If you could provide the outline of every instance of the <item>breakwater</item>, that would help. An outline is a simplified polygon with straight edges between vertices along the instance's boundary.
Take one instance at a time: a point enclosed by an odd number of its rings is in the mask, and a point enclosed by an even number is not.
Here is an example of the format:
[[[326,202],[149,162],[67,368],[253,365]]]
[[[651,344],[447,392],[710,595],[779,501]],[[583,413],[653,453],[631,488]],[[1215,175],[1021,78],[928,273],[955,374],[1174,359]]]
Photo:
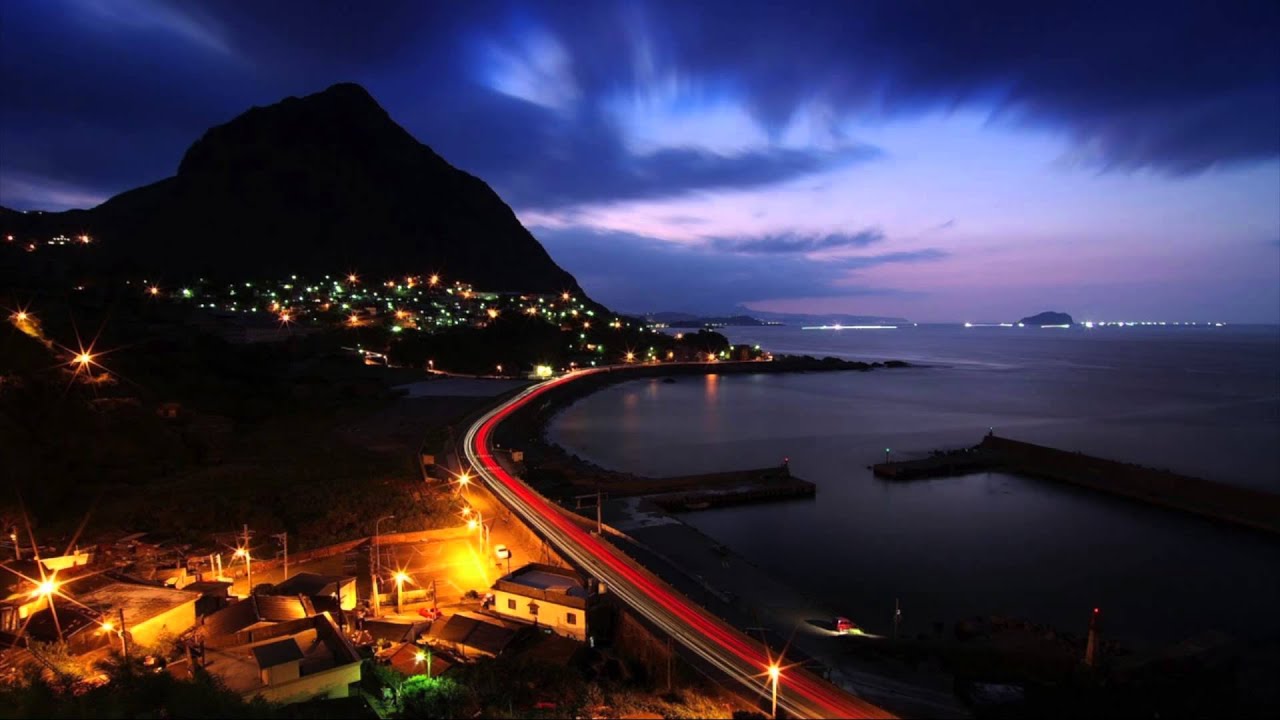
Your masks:
[[[1273,533],[1280,533],[1280,495],[1211,481],[1144,466],[989,435],[973,448],[936,453],[921,459],[872,465],[875,476],[891,480],[907,480],[990,471],[1002,471],[1063,482],[1139,501]]]

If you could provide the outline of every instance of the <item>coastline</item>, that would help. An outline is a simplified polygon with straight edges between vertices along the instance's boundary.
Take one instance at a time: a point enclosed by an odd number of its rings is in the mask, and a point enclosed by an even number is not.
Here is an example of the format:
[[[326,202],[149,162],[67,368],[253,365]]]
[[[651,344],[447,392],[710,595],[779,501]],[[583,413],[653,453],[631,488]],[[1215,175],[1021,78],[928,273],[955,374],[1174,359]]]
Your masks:
[[[600,512],[608,534],[624,552],[733,625],[766,638],[777,653],[786,649],[787,657],[814,665],[827,673],[832,681],[861,696],[902,715],[937,717],[968,717],[970,712],[955,699],[951,674],[928,668],[920,669],[898,661],[863,657],[850,646],[862,639],[834,633],[836,612],[807,597],[666,510],[646,494],[634,494],[637,482],[664,480],[604,468],[574,455],[546,439],[546,429],[557,414],[575,401],[610,385],[637,379],[681,375],[734,374],[822,371],[866,371],[879,368],[912,367],[905,363],[864,363],[835,359],[789,358],[779,361],[696,366],[638,368],[622,373],[591,377],[572,384],[542,403],[510,418],[504,425],[501,446],[522,449],[526,458],[526,479],[542,493],[571,509],[573,493],[583,488],[582,479],[590,478],[604,490],[612,481],[633,491],[604,501]],[[578,483],[548,477],[539,469],[547,462],[580,478]],[[586,520],[595,518],[594,505],[577,510]]]

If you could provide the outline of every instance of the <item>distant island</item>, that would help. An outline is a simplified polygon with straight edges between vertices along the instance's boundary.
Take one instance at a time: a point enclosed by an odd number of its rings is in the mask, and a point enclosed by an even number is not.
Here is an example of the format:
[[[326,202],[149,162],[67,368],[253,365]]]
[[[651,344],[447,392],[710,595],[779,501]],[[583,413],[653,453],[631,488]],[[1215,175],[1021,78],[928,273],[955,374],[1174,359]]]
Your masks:
[[[1018,323],[1024,325],[1037,325],[1041,326],[1058,325],[1074,325],[1073,319],[1069,314],[1060,312],[1050,311],[1045,311],[1032,316],[1022,318]]]

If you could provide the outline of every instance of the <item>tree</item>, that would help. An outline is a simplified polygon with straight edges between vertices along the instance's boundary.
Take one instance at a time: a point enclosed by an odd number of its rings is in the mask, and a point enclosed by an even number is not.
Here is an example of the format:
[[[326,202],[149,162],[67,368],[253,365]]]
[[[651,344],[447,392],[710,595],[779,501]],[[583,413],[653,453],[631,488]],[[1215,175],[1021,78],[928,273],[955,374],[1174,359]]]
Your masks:
[[[444,677],[429,678],[423,674],[408,678],[400,687],[401,709],[401,718],[447,718],[462,717],[472,701],[471,694],[466,687]]]

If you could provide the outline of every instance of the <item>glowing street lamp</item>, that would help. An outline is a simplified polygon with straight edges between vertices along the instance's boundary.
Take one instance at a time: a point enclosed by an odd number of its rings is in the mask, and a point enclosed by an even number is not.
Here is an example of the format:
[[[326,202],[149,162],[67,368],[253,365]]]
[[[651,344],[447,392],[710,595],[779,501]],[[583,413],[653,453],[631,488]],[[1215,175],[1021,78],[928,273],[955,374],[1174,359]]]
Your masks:
[[[237,547],[233,554],[233,557],[241,557],[244,559],[246,568],[246,578],[248,586],[248,594],[251,598],[253,595],[251,557],[249,550],[244,547]]]
[[[431,670],[432,658],[430,649],[424,651],[419,651],[414,655],[415,664],[422,664],[425,662],[427,673],[426,671],[427,678],[431,677]]]
[[[349,273],[346,279],[348,283],[354,285],[359,282],[359,278],[357,274],[353,273]]]
[[[19,323],[28,321],[29,316],[26,311],[19,311],[14,315],[14,319]]]
[[[59,584],[52,579],[47,579],[38,583],[36,587],[31,594],[32,597],[41,597],[48,598],[57,592]]]
[[[428,279],[429,285],[434,286],[438,285],[440,279],[438,274],[431,274]]]
[[[154,285],[147,288],[147,293],[154,297],[159,295],[160,291],[159,287]]]
[[[405,582],[410,581],[410,577],[403,571],[397,571],[394,576],[394,580],[396,584],[397,592],[397,615],[402,613],[403,587]]]
[[[768,667],[768,675],[770,679],[772,687],[772,708],[771,717],[776,720],[777,716],[777,705],[778,689],[781,670],[778,664],[774,663]]]

